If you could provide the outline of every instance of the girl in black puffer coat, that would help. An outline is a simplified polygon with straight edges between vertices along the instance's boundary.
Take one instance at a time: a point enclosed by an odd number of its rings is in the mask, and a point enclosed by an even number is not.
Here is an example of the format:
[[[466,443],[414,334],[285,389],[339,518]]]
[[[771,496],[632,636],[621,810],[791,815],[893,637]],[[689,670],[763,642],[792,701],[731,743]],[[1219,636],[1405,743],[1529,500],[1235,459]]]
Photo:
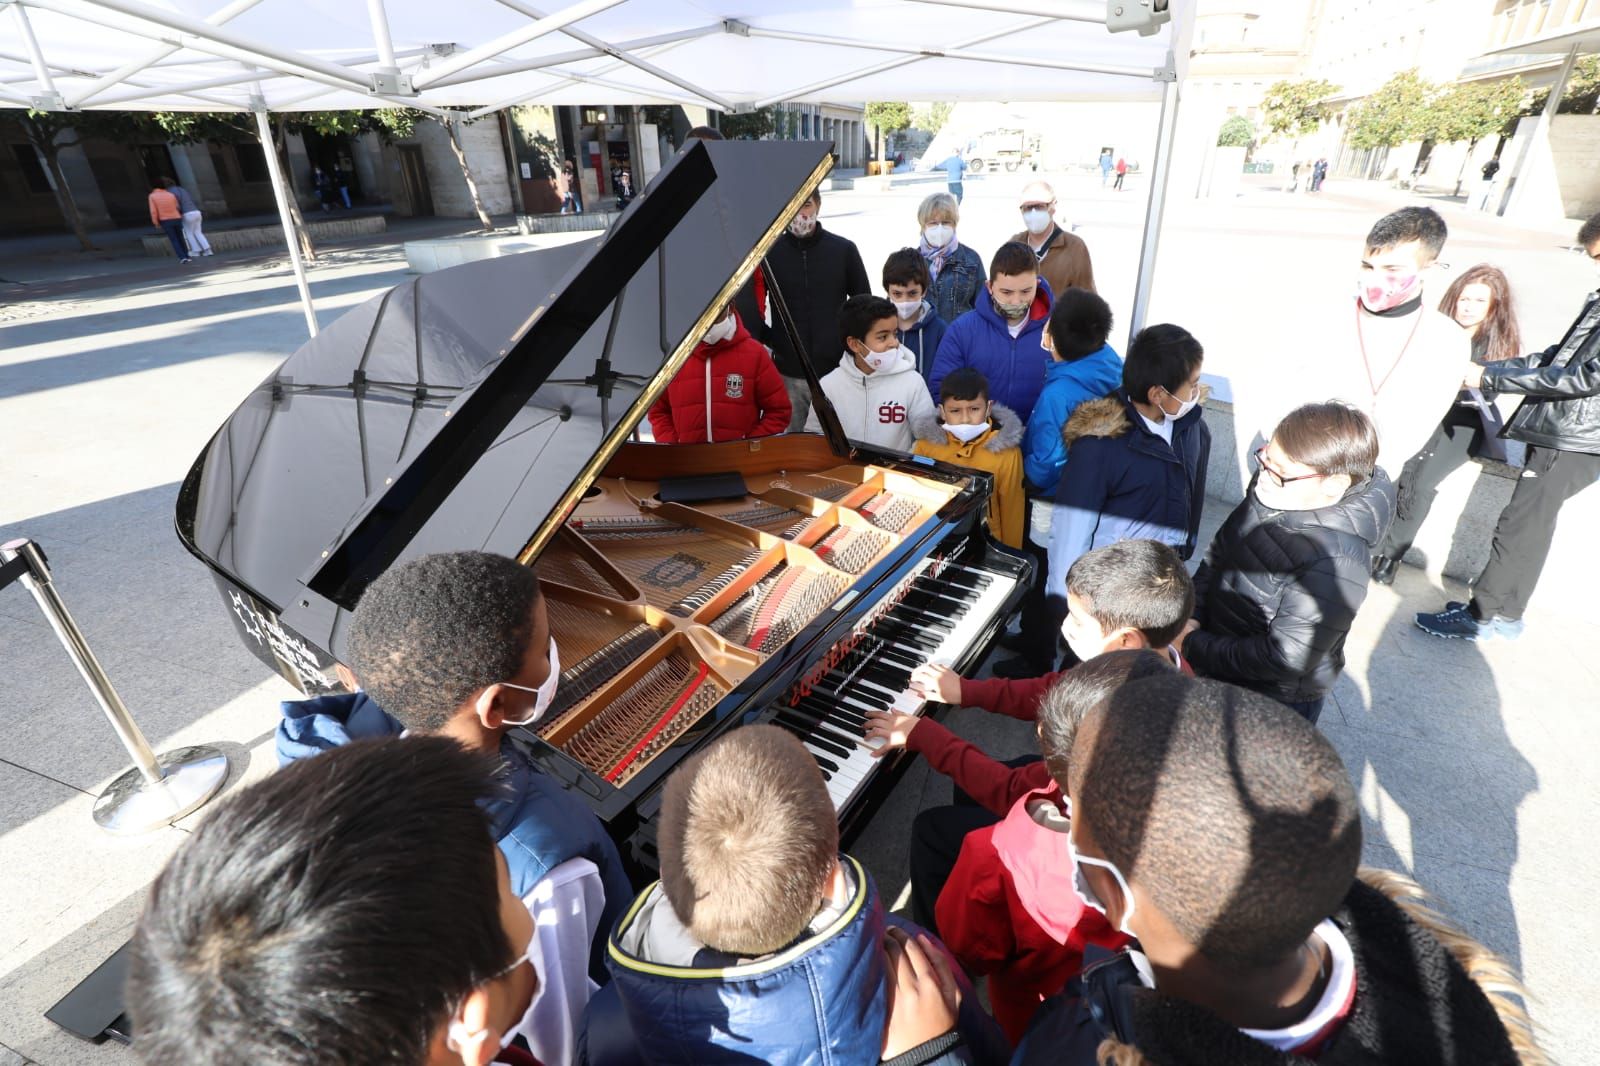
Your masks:
[[[1396,490],[1376,463],[1378,441],[1370,419],[1356,408],[1333,402],[1303,406],[1287,416],[1255,458],[1258,469],[1246,497],[1217,532],[1195,577],[1196,610],[1179,647],[1197,674],[1228,681],[1281,700],[1315,723],[1325,697],[1344,666],[1344,640],[1366,595],[1371,555],[1393,520]]]

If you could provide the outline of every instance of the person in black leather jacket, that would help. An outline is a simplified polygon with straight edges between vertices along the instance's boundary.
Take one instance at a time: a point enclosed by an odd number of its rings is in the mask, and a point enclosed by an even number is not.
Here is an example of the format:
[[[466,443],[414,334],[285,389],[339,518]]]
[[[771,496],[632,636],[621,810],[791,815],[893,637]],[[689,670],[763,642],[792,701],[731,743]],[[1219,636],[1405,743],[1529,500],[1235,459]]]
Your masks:
[[[1480,388],[1487,399],[1504,392],[1526,397],[1501,436],[1530,444],[1524,471],[1498,521],[1488,564],[1475,582],[1470,603],[1450,602],[1442,612],[1417,614],[1416,624],[1435,636],[1473,640],[1514,639],[1522,632],[1522,616],[1546,562],[1563,503],[1600,478],[1600,293],[1591,293],[1561,342],[1541,352],[1487,367],[1471,366],[1466,373],[1464,388]],[[1577,241],[1584,253],[1600,264],[1600,214],[1595,214],[1580,228]]]
[[[1393,520],[1396,490],[1377,464],[1377,432],[1367,415],[1347,404],[1329,402],[1302,406],[1285,417],[1255,458],[1259,469],[1244,500],[1217,531],[1195,576],[1196,616],[1176,645],[1198,675],[1227,681],[1278,699],[1315,724],[1325,698],[1342,669],[1344,640],[1366,595],[1370,554]]]

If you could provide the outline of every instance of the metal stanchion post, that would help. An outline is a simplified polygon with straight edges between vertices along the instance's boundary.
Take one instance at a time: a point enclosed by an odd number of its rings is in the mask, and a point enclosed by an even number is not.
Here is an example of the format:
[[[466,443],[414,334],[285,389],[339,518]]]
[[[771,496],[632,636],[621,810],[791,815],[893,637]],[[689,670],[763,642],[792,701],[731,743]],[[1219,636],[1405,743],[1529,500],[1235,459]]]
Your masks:
[[[92,813],[97,824],[113,834],[137,834],[165,826],[199,808],[220,789],[228,774],[227,756],[208,746],[191,746],[156,755],[121,700],[55,588],[43,552],[31,540],[23,539],[0,544],[0,589],[18,578],[33,596],[134,763],[134,767],[114,780],[97,798]]]

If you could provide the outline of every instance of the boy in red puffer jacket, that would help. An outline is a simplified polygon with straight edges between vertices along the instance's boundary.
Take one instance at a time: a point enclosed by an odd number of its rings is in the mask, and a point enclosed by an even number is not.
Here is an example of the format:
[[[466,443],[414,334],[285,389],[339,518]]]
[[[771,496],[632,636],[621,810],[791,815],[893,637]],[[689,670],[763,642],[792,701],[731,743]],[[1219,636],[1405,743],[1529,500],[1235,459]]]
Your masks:
[[[652,405],[648,413],[655,440],[660,443],[698,443],[760,437],[786,431],[791,417],[791,404],[783,380],[766,347],[752,337],[730,303],[721,318],[712,325],[660,398]]]

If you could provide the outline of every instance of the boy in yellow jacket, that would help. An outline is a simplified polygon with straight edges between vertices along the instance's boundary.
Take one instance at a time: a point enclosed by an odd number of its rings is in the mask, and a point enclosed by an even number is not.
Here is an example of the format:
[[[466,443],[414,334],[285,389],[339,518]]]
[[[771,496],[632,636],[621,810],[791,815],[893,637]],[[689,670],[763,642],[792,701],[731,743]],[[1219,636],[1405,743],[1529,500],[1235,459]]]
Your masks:
[[[995,539],[1012,548],[1021,548],[1025,534],[1023,468],[1020,445],[1026,427],[1012,409],[990,401],[988,382],[982,373],[969,367],[950,372],[941,382],[937,417],[914,420],[911,428],[916,438],[913,453],[993,474],[994,483],[988,511],[988,522]]]

